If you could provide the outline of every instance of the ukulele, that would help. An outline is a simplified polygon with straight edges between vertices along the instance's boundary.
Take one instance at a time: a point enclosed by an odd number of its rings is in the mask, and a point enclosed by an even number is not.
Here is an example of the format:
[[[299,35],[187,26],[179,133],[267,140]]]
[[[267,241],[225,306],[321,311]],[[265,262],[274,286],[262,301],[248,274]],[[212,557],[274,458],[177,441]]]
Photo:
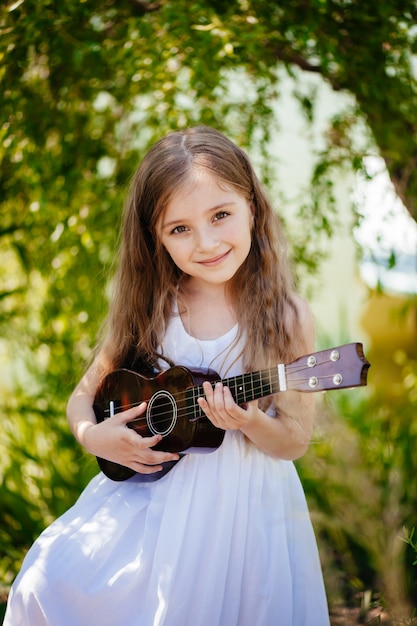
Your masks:
[[[218,381],[229,388],[235,401],[239,405],[288,390],[304,392],[313,392],[362,386],[367,385],[367,374],[370,364],[365,358],[362,343],[352,343],[306,355],[285,365],[280,364],[272,368],[240,375],[222,380],[214,370],[190,370],[182,366],[174,366],[151,379],[128,369],[118,369],[111,372],[104,378],[96,393],[93,408],[98,423],[110,418],[117,413],[146,402],[147,406],[144,414],[128,422],[127,426],[144,437],[160,434],[163,438],[153,449],[184,454],[192,452],[209,452],[218,448],[224,439],[225,431],[214,426],[200,408],[197,399],[204,395],[202,383],[209,380],[213,386]],[[97,457],[98,464],[106,476],[115,481],[125,480],[136,474],[134,470],[104,459]],[[164,463],[164,470],[150,474],[140,474],[144,481],[157,480],[167,473],[178,461]]]

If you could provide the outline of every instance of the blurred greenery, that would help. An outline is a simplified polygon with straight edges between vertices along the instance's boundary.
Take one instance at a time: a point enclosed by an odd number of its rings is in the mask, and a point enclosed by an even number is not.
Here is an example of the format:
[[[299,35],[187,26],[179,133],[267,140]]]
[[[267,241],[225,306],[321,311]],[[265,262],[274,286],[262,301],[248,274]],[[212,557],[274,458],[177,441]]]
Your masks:
[[[406,359],[403,365],[403,393],[396,402],[378,393],[369,394],[369,390],[356,390],[355,394],[344,392],[326,396],[322,403],[318,421],[321,429],[308,454],[298,462],[299,471],[313,511],[315,527],[319,535],[328,591],[333,602],[342,601],[357,604],[358,598],[370,591],[374,601],[387,605],[391,613],[410,616],[417,597],[417,580],[415,567],[416,547],[413,541],[413,530],[417,525],[417,485],[414,478],[417,472],[417,424],[416,420],[417,404],[417,361]]]
[[[71,437],[65,421],[65,402],[88,360],[106,310],[105,286],[116,248],[120,210],[129,178],[147,147],[167,131],[198,123],[213,124],[259,157],[259,168],[267,184],[275,175],[268,157],[268,142],[280,131],[273,112],[285,72],[293,78],[295,97],[306,120],[313,123],[320,111],[320,100],[305,75],[321,76],[334,90],[347,93],[346,104],[331,121],[312,170],[311,185],[300,201],[298,220],[309,225],[290,234],[297,265],[315,273],[339,218],[333,196],[333,175],[340,168],[363,170],[363,155],[378,152],[385,161],[395,187],[414,220],[417,215],[416,84],[414,74],[417,10],[414,1],[332,0],[246,0],[104,1],[70,0],[60,5],[52,0],[9,0],[0,7],[0,344],[2,435],[0,442],[0,582],[11,583],[27,547],[50,521],[69,507],[97,469],[94,459],[87,457]],[[356,594],[368,591],[394,605],[400,600],[417,605],[412,528],[416,528],[415,457],[416,370],[414,345],[401,366],[403,392],[394,399],[379,391],[338,395],[323,403],[322,435],[299,465],[323,548],[327,584],[333,598],[353,602]]]

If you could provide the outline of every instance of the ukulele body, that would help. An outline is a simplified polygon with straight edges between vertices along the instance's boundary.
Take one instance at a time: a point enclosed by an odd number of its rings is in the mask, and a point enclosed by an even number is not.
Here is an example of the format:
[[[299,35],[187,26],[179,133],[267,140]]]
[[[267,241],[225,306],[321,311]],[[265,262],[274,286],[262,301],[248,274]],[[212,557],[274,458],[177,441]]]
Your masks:
[[[93,407],[98,423],[110,418],[115,414],[146,401],[147,405],[146,411],[139,417],[127,423],[127,426],[143,437],[149,437],[156,434],[160,434],[164,437],[153,449],[162,451],[184,453],[191,452],[209,452],[218,448],[224,439],[225,431],[217,428],[203,415],[195,419],[195,398],[187,390],[192,391],[206,380],[212,381],[219,380],[219,375],[212,370],[190,370],[181,366],[175,366],[153,378],[148,378],[127,369],[119,369],[110,373],[105,377],[96,393]],[[124,480],[135,474],[133,470],[107,460],[98,458],[98,463],[103,472],[112,480]],[[154,473],[159,479],[164,473],[163,471]]]

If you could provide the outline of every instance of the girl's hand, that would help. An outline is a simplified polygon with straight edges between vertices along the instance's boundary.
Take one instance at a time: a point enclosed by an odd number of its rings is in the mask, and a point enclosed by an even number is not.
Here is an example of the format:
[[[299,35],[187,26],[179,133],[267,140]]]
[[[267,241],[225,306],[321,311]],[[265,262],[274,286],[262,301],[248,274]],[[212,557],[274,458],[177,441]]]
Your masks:
[[[248,402],[243,408],[236,404],[229,389],[218,382],[213,389],[211,383],[207,382],[202,384],[206,396],[198,399],[199,405],[213,425],[224,430],[239,430],[261,450],[274,458],[293,460],[303,455],[309,445],[314,415],[311,394],[304,394],[293,391],[287,391],[278,408],[279,412],[277,417],[273,418],[259,409],[257,401]]]
[[[256,418],[259,412],[258,401],[248,402],[245,408],[240,407],[234,400],[229,388],[218,381],[213,388],[211,382],[204,382],[203,387],[205,394],[205,398],[202,397],[198,399],[199,405],[213,425],[224,430],[236,430],[244,428],[253,422]]]
[[[147,404],[143,402],[137,407],[118,413],[98,424],[88,424],[83,432],[82,443],[88,452],[96,456],[122,465],[142,474],[148,474],[162,470],[162,462],[176,460],[180,457],[176,454],[154,450],[151,448],[161,441],[162,435],[143,437],[127,426],[128,422],[144,413]]]

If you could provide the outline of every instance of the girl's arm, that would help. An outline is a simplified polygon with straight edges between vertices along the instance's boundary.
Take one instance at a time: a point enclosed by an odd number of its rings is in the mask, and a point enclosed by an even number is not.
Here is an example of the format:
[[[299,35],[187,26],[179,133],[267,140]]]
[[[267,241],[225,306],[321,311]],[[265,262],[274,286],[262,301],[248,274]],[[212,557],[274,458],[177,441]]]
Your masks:
[[[203,387],[207,397],[199,399],[199,404],[214,425],[224,429],[239,429],[260,449],[273,457],[291,460],[298,458],[304,454],[308,447],[312,434],[314,419],[314,407],[315,403],[314,394],[289,391],[278,394],[278,417],[274,419],[267,415],[259,409],[257,401],[248,403],[246,410],[238,406],[234,401],[229,389],[218,383],[213,391],[210,383],[204,383]],[[298,312],[299,324],[303,334],[298,340],[299,356],[314,351],[315,330],[313,317],[307,303],[297,296],[295,300]],[[288,328],[294,327],[294,320],[287,319]]]
[[[96,391],[103,377],[111,370],[103,355],[99,355],[75,388],[69,399],[67,406],[67,418],[71,429],[76,439],[89,453],[130,468],[136,472],[147,474],[161,470],[163,462],[178,459],[178,455],[169,453],[151,450],[163,438],[158,435],[150,437],[142,437],[126,426],[127,422],[144,413],[146,406],[146,402],[132,409],[118,413],[113,417],[98,424],[93,409],[93,403]]]

